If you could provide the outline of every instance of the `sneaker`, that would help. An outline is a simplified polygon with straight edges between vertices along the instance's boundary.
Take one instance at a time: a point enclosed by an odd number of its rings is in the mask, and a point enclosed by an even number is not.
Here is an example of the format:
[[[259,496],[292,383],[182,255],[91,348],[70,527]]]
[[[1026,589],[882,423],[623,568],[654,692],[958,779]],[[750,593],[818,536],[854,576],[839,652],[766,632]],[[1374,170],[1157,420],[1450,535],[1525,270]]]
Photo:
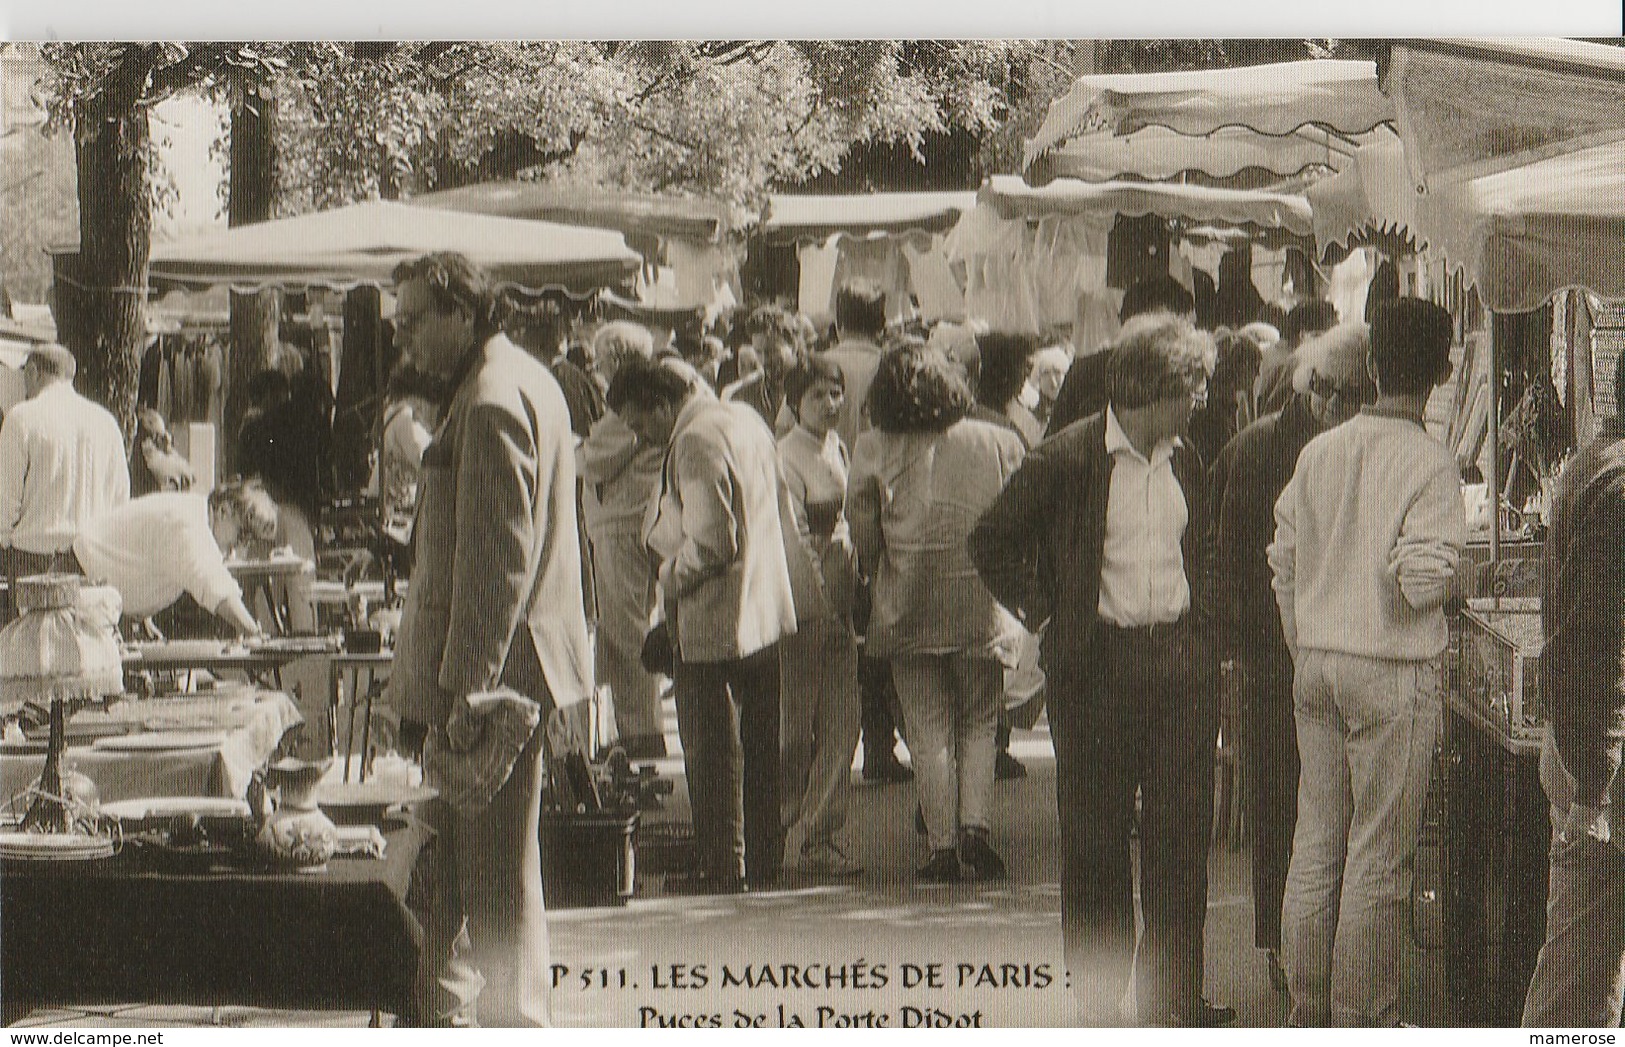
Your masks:
[[[1267,962],[1269,982],[1274,991],[1284,996],[1290,994],[1289,985],[1286,974],[1282,965],[1278,950],[1272,949],[1267,951]]]
[[[898,784],[913,781],[915,776],[912,770],[898,760],[894,752],[887,752],[883,754],[866,753],[861,776],[867,781],[877,781],[888,784]]]
[[[1192,1011],[1170,1014],[1150,1024],[1164,1027],[1207,1028],[1226,1026],[1236,1023],[1237,1013],[1234,1008],[1223,1005],[1216,1005],[1201,997]]]
[[[1006,750],[1001,750],[996,754],[995,767],[995,780],[1018,780],[1027,777],[1028,772],[1025,766]]]
[[[837,846],[833,844],[824,844],[803,851],[800,864],[801,870],[815,876],[838,878],[849,878],[861,876],[864,870]]]
[[[959,858],[970,871],[971,879],[979,881],[1000,880],[1007,877],[1007,870],[1004,862],[990,844],[986,829],[970,828],[961,831],[959,850]]]
[[[957,852],[952,849],[934,851],[929,861],[917,870],[917,880],[929,883],[949,883],[958,882],[961,878],[961,871]]]

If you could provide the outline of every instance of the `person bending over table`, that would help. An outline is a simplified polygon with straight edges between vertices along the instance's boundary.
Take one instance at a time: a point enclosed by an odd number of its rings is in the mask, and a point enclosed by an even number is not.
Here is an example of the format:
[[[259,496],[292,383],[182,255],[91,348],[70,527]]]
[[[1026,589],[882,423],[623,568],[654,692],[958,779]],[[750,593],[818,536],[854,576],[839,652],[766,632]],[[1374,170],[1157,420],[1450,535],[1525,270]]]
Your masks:
[[[241,588],[226,567],[225,558],[240,542],[269,540],[276,533],[277,507],[259,481],[230,481],[206,495],[184,492],[160,492],[137,498],[90,521],[71,546],[81,571],[89,578],[105,581],[120,593],[125,614],[142,619],[165,609],[185,592],[243,635],[258,635],[260,626],[244,604]]]

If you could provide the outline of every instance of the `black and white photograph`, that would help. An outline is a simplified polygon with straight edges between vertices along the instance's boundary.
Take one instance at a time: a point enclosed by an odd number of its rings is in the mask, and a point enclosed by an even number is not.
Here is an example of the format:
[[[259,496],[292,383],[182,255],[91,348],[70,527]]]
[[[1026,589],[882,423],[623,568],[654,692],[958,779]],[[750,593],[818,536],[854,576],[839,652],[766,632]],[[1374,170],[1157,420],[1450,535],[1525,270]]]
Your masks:
[[[1625,831],[1610,828],[1625,735],[1625,39],[1575,36],[627,39],[83,40],[55,32],[0,41],[0,1025],[29,1031],[414,1028],[1523,1028],[1561,1032],[1619,1026],[1625,997]]]

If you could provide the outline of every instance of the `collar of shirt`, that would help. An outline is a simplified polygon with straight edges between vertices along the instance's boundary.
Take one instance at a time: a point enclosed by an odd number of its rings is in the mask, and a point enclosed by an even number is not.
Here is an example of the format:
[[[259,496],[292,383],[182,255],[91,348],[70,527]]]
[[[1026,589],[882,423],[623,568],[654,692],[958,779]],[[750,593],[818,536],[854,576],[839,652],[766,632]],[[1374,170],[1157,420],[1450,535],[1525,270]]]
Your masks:
[[[1182,445],[1181,439],[1177,436],[1167,438],[1159,442],[1153,449],[1150,459],[1146,459],[1133,444],[1121,426],[1113,409],[1109,404],[1106,409],[1105,448],[1108,454],[1114,456],[1120,453],[1127,453],[1142,461],[1154,465],[1171,459],[1174,448]]]

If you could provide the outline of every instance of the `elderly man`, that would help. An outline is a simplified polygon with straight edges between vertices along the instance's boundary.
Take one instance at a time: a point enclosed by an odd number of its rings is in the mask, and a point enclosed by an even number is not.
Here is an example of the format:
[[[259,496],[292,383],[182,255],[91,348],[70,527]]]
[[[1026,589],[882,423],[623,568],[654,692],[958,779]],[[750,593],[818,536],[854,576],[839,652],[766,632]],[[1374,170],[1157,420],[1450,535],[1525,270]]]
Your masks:
[[[699,889],[727,894],[775,883],[782,865],[783,831],[780,821],[780,671],[777,642],[796,628],[784,514],[791,513],[772,434],[749,406],[717,400],[674,368],[632,361],[622,366],[607,392],[608,405],[649,446],[666,449],[659,490],[645,523],[644,542],[659,562],[658,579],[665,606],[665,624],[674,654],[677,716],[700,860]]]
[[[1068,969],[1084,1024],[1120,1024],[1119,1002],[1134,977],[1135,1020],[1153,1024],[1212,1026],[1233,1022],[1236,1012],[1203,999],[1203,944],[1217,723],[1217,651],[1213,629],[1214,551],[1206,486],[1199,464],[1177,436],[1203,394],[1215,355],[1211,339],[1182,318],[1157,313],[1128,321],[1112,348],[1107,409],[1062,430],[1031,452],[969,538],[972,557],[989,590],[1033,632],[1049,622],[1042,643],[1062,839],[1062,922]],[[1131,839],[1136,788],[1142,798],[1139,828],[1143,933],[1136,950]]]
[[[1400,972],[1411,868],[1441,710],[1439,661],[1448,637],[1443,611],[1467,534],[1460,480],[1452,455],[1423,428],[1423,411],[1430,392],[1450,376],[1451,317],[1438,305],[1408,297],[1376,308],[1371,321],[1371,355],[1379,397],[1357,417],[1310,440],[1275,507],[1276,532],[1267,553],[1285,641],[1294,661],[1294,713],[1301,764],[1298,816],[1283,903],[1282,958],[1294,1004],[1289,1021],[1298,1026],[1397,1026]]]
[[[1619,1025],[1625,985],[1625,821],[1615,830],[1612,817],[1625,803],[1625,776],[1620,775],[1622,723],[1625,719],[1625,685],[1619,669],[1625,662],[1625,426],[1617,412],[1604,430],[1565,467],[1554,503],[1554,516],[1544,552],[1542,613],[1546,641],[1539,664],[1540,699],[1551,725],[1541,753],[1540,776],[1551,805],[1550,891],[1545,938],[1526,998],[1522,1025],[1539,1028],[1613,1028]],[[1615,404],[1625,405],[1625,368],[1615,368]]]
[[[1235,661],[1244,681],[1248,748],[1256,947],[1266,951],[1270,982],[1278,992],[1287,993],[1286,977],[1280,963],[1282,902],[1297,813],[1299,762],[1292,698],[1292,662],[1281,629],[1266,552],[1275,530],[1274,504],[1293,473],[1300,452],[1313,436],[1349,419],[1375,397],[1375,387],[1366,371],[1370,330],[1362,323],[1349,323],[1308,342],[1298,350],[1297,394],[1282,411],[1263,417],[1232,438],[1219,453],[1210,476],[1218,543],[1218,598],[1221,656]]]
[[[598,614],[595,654],[598,680],[611,689],[620,744],[631,759],[666,756],[657,677],[643,667],[639,654],[656,605],[654,579],[641,539],[644,512],[658,485],[663,449],[642,443],[619,415],[611,410],[602,415],[576,453],[584,489],[585,528],[589,544]],[[593,337],[594,376],[606,389],[626,361],[652,359],[653,339],[646,327],[622,320],[605,325]]]
[[[126,502],[89,522],[72,544],[71,554],[80,574],[109,583],[120,595],[124,614],[140,619],[161,612],[185,592],[243,636],[259,633],[258,623],[244,604],[241,588],[226,566],[224,557],[246,541],[270,541],[277,528],[277,507],[260,483],[253,480],[228,483],[205,495],[186,492],[158,492]]]
[[[13,408],[0,425],[0,560],[11,577],[51,570],[55,557],[66,552],[84,524],[128,501],[130,481],[123,435],[113,414],[74,391],[75,358],[63,345],[32,346],[22,368],[27,399]]]
[[[408,745],[432,731],[443,739],[452,720],[467,721],[472,697],[504,686],[541,704],[543,715],[586,699],[593,684],[583,604],[575,500],[576,478],[568,413],[558,384],[542,365],[499,333],[496,297],[485,275],[460,254],[437,252],[397,266],[396,337],[415,368],[446,380],[451,392],[444,419],[425,455],[412,584],[400,630],[388,696],[399,708]],[[482,810],[475,811],[435,801],[426,813],[437,832],[431,892],[413,1019],[431,1024],[469,1024],[477,1018],[488,1026],[542,1025],[548,1022],[549,959],[537,828],[543,783],[544,732],[531,734],[506,780]]]

